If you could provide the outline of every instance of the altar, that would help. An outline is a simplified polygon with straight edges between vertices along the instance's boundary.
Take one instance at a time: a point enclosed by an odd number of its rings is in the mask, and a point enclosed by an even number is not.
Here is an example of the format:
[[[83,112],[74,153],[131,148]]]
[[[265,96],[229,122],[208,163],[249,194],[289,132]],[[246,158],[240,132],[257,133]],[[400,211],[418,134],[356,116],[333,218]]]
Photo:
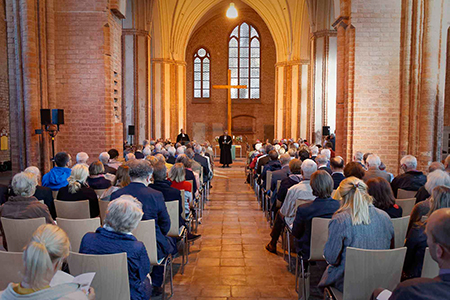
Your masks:
[[[239,158],[242,158],[242,146],[240,145],[232,145],[231,152],[233,161],[236,160],[236,150],[239,150]],[[219,145],[215,145],[214,148],[214,157],[220,157],[220,149]]]

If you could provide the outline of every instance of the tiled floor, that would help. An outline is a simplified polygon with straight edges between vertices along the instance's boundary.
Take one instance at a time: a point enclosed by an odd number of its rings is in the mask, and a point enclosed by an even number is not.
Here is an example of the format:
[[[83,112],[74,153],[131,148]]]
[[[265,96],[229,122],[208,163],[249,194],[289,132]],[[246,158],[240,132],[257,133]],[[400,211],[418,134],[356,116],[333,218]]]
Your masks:
[[[191,247],[189,263],[186,267],[184,275],[176,274],[174,278],[175,293],[173,299],[187,300],[216,299],[298,299],[294,288],[295,284],[295,276],[287,271],[287,264],[280,253],[276,255],[268,253],[264,248],[269,239],[270,228],[258,206],[255,196],[251,188],[245,182],[244,163],[234,163],[230,169],[224,169],[216,167],[213,187],[203,220],[198,231],[203,237]]]

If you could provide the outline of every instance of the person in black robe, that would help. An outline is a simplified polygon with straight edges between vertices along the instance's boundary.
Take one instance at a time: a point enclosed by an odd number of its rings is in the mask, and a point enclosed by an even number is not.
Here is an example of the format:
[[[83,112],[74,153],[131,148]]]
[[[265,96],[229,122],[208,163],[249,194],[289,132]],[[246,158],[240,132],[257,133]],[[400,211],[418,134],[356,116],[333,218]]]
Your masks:
[[[222,165],[223,168],[227,167],[231,167],[228,165],[232,164],[232,156],[231,154],[232,140],[231,136],[228,135],[228,131],[225,131],[223,135],[219,137],[219,145],[221,150],[220,157],[220,162],[223,166]]]
[[[183,145],[188,144],[190,141],[189,136],[186,134],[185,133],[184,129],[181,129],[180,133],[177,137],[176,143],[177,141],[177,143],[181,143]]]

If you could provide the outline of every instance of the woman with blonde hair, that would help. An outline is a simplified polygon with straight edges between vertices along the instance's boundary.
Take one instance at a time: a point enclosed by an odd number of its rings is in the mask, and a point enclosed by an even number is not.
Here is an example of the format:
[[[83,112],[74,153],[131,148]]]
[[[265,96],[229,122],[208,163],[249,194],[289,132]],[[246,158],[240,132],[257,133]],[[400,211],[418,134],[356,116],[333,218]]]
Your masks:
[[[95,294],[94,289],[90,287],[88,296],[80,289],[80,284],[71,283],[61,284],[50,287],[49,285],[51,280],[57,271],[61,269],[62,264],[69,254],[70,246],[69,240],[65,232],[57,226],[53,225],[41,225],[34,233],[30,242],[23,253],[23,260],[24,266],[23,279],[21,283],[10,283],[4,292],[0,293],[0,300],[17,300],[21,299],[50,300],[62,299],[69,300],[95,300]]]
[[[361,180],[355,177],[350,177],[343,180],[340,184],[339,189],[342,201],[342,206],[335,213],[329,225],[329,236],[324,249],[324,256],[328,264],[319,284],[320,287],[332,286],[342,292],[343,288],[346,251],[347,247],[354,247],[364,249],[388,249],[394,246],[394,229],[389,215],[385,212],[375,207],[372,203],[372,197],[367,193],[368,188],[366,184]]]
[[[72,168],[70,177],[68,179],[68,185],[60,189],[57,196],[57,200],[68,201],[72,201],[89,200],[90,216],[92,218],[99,216],[99,208],[98,199],[97,195],[94,190],[87,185],[86,181],[89,175],[88,166],[81,164],[77,164]]]

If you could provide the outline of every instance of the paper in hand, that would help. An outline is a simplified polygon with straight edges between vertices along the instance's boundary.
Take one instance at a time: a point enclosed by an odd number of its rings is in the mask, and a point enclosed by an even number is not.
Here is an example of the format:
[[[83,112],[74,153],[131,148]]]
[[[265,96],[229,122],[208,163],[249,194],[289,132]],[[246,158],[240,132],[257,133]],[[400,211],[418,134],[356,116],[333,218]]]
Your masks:
[[[80,285],[80,289],[87,294],[89,293],[89,289],[92,282],[96,273],[94,272],[87,273],[81,274],[75,277],[69,274],[62,271],[57,271],[50,283],[50,287],[53,287],[60,284],[71,283],[75,283]]]

